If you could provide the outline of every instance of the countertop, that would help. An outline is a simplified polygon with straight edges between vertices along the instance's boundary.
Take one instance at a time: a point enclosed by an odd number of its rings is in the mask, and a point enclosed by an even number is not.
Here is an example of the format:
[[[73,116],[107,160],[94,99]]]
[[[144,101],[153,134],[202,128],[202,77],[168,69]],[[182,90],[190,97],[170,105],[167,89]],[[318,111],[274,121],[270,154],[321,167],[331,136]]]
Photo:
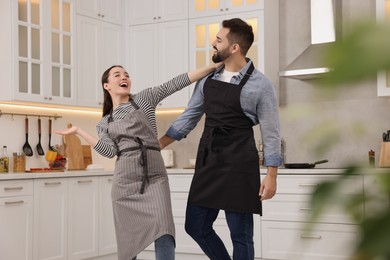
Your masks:
[[[0,180],[34,179],[41,178],[53,178],[76,177],[99,176],[106,176],[113,175],[113,170],[85,170],[83,171],[75,171],[53,172],[46,172],[24,173],[0,173]],[[315,168],[309,169],[294,169],[278,168],[278,175],[315,175],[342,174],[346,169]],[[194,169],[168,168],[166,172],[170,175],[190,175],[194,173]],[[378,174],[385,173],[390,173],[390,168],[376,168],[372,169],[367,169],[367,174],[378,173]],[[266,174],[266,168],[261,168],[260,171],[262,174]]]

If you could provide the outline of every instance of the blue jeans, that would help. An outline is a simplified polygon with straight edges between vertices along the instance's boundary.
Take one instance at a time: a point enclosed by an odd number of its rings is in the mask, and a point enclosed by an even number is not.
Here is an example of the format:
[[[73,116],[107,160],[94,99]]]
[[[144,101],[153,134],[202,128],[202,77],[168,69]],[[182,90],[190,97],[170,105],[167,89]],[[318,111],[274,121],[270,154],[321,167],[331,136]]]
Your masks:
[[[166,234],[155,240],[155,252],[156,260],[174,260],[175,258],[175,243],[174,238],[170,235]],[[136,257],[134,257],[133,260],[136,260]]]
[[[212,260],[229,260],[231,259],[224,244],[213,228],[213,224],[217,217],[220,210],[216,209],[197,206],[189,204],[188,203],[186,213],[185,230],[199,245],[206,255]],[[225,214],[233,246],[233,260],[254,260],[253,226],[253,214],[232,212],[225,210]]]

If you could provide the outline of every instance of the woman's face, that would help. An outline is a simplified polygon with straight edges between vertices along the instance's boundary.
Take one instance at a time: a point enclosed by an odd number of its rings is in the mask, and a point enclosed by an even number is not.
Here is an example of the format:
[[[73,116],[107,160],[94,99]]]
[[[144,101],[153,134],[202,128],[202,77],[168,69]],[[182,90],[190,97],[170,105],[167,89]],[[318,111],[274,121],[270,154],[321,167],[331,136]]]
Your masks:
[[[108,82],[104,84],[104,88],[109,92],[111,96],[128,96],[130,92],[131,82],[129,76],[129,75],[123,68],[119,67],[113,67],[110,71],[109,73]]]

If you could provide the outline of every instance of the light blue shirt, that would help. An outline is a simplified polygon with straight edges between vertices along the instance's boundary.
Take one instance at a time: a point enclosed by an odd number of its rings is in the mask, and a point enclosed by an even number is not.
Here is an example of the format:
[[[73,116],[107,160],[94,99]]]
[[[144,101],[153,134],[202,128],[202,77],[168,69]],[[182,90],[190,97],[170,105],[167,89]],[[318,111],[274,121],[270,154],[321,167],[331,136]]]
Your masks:
[[[241,106],[246,116],[250,118],[255,125],[259,124],[260,127],[264,153],[264,166],[278,166],[282,165],[280,131],[278,105],[275,89],[271,81],[266,78],[261,72],[255,69],[242,89],[240,98]],[[195,127],[204,113],[204,96],[203,89],[207,76],[196,83],[194,92],[185,111],[176,119],[166,133],[166,135],[176,140],[180,140],[188,135]],[[230,83],[238,85],[253,61],[249,61],[240,71],[238,75],[232,77]],[[211,79],[220,80],[221,74],[223,68],[218,68]]]

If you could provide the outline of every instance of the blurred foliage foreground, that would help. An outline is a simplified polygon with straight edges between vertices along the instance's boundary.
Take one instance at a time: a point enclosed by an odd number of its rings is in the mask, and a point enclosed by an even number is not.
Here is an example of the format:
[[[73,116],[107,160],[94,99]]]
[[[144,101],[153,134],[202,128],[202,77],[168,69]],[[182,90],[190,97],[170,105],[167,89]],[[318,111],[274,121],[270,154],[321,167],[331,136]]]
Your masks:
[[[358,225],[359,233],[351,260],[379,260],[390,259],[390,207],[389,203],[390,185],[390,169],[375,170],[379,174],[372,174],[372,170],[366,168],[350,166],[346,171],[335,180],[321,183],[316,189],[311,198],[310,206],[313,210],[309,218],[308,229],[312,228],[313,223],[320,218],[322,213],[332,206],[338,205],[344,209]],[[328,67],[334,69],[322,80],[323,86],[337,88],[343,84],[354,85],[352,83],[376,77],[379,70],[390,70],[390,25],[367,22],[355,25],[348,34],[344,35],[343,39],[336,43],[323,55]],[[343,186],[352,175],[368,175],[372,178],[376,178],[377,186],[366,189],[364,196],[352,196],[345,198],[342,194]]]

